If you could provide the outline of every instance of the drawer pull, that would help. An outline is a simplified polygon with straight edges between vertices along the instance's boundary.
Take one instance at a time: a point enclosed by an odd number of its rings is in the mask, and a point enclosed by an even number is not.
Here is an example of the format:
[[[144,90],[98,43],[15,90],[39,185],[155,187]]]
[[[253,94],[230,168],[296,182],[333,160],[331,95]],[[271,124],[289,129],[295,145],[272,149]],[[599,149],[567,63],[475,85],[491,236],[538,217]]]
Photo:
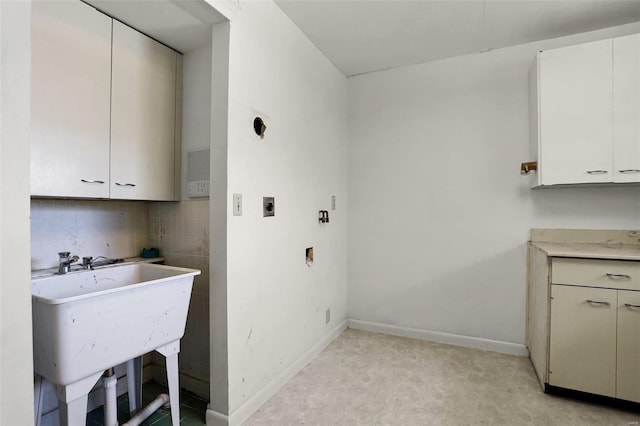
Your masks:
[[[137,185],[130,183],[124,183],[116,182],[115,185],[119,186],[134,187]]]
[[[81,179],[82,182],[87,183],[93,183],[104,184],[105,182],[101,180],[83,179]]]
[[[597,174],[606,174],[609,172],[605,170],[589,170],[585,173],[596,175]]]
[[[590,303],[591,304],[604,305],[609,306],[610,304],[609,302],[603,301],[596,301],[587,299],[586,302]]]
[[[625,303],[625,307],[632,308],[640,308],[640,305],[636,305],[627,303]]]
[[[630,173],[640,173],[640,169],[622,169],[624,170],[619,170],[619,173],[627,174]]]
[[[611,279],[631,279],[631,276],[626,274],[618,274],[606,273],[606,276],[610,278]]]

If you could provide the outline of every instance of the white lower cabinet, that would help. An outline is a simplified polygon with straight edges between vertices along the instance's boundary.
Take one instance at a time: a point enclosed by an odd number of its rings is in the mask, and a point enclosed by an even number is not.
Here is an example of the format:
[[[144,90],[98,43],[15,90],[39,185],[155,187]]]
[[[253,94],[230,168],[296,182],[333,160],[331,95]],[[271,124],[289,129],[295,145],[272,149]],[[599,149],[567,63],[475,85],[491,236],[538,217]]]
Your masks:
[[[626,400],[640,402],[640,292],[636,291],[623,291],[618,291],[617,327],[617,397]]]
[[[559,285],[552,285],[551,296],[550,352],[549,375],[549,384],[556,386],[612,397],[616,396],[616,320],[617,290]]]
[[[629,261],[552,257],[548,257],[538,249],[530,247],[529,258],[527,340],[532,362],[543,388],[554,387],[573,390],[640,403],[640,261]]]

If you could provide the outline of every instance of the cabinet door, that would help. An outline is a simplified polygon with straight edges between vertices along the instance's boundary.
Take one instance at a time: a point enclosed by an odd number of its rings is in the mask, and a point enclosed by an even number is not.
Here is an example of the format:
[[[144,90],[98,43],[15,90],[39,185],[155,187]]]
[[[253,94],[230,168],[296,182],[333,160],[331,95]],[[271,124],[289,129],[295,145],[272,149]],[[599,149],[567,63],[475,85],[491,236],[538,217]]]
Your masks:
[[[620,290],[618,294],[618,320],[617,363],[617,398],[631,401],[640,402],[640,292],[634,291],[624,291]]]
[[[114,20],[113,37],[111,132],[111,198],[122,199],[163,200],[174,200],[175,169],[174,162],[174,134],[176,114],[176,73],[177,61],[175,52],[150,38]]]
[[[640,35],[633,35],[613,39],[614,53],[613,79],[614,87],[614,112],[613,116],[614,130],[614,148],[613,171],[614,182],[640,182]]]
[[[109,139],[111,64],[111,19],[82,2],[56,1],[35,1],[32,10],[32,105],[31,128],[31,194],[38,196],[89,197],[105,198],[109,196]]]
[[[552,385],[606,396],[615,397],[616,363],[616,322],[617,290],[557,285],[552,285],[550,341],[549,383]]]
[[[612,98],[613,94],[612,71],[612,39],[545,51],[539,54],[540,162],[540,176],[542,185],[606,182],[612,182]]]

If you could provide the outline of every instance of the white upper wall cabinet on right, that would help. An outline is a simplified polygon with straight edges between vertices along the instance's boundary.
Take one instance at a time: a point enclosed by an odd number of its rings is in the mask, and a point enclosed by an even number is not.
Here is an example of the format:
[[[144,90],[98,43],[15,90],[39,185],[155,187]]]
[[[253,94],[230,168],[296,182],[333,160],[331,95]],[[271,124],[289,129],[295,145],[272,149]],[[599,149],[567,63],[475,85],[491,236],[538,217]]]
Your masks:
[[[174,145],[176,112],[176,91],[177,53],[143,34],[119,22],[114,20],[113,29],[111,116],[111,182],[110,195],[112,199],[173,200],[174,196],[176,174],[174,160]]]
[[[538,162],[538,169],[533,186],[635,182],[640,182],[640,34],[539,52],[531,77],[533,102],[532,115],[534,154]]]
[[[630,35],[613,39],[613,139],[614,143],[613,160],[613,182],[640,182],[640,34]]]

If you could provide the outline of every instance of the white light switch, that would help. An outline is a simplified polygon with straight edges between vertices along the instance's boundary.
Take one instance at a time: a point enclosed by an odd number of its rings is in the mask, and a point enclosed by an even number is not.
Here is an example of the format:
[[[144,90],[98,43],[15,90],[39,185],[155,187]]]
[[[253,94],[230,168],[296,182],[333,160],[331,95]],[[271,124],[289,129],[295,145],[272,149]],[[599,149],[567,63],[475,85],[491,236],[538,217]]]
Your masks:
[[[233,196],[233,215],[236,216],[241,216],[242,214],[242,194],[238,193],[234,193]]]

